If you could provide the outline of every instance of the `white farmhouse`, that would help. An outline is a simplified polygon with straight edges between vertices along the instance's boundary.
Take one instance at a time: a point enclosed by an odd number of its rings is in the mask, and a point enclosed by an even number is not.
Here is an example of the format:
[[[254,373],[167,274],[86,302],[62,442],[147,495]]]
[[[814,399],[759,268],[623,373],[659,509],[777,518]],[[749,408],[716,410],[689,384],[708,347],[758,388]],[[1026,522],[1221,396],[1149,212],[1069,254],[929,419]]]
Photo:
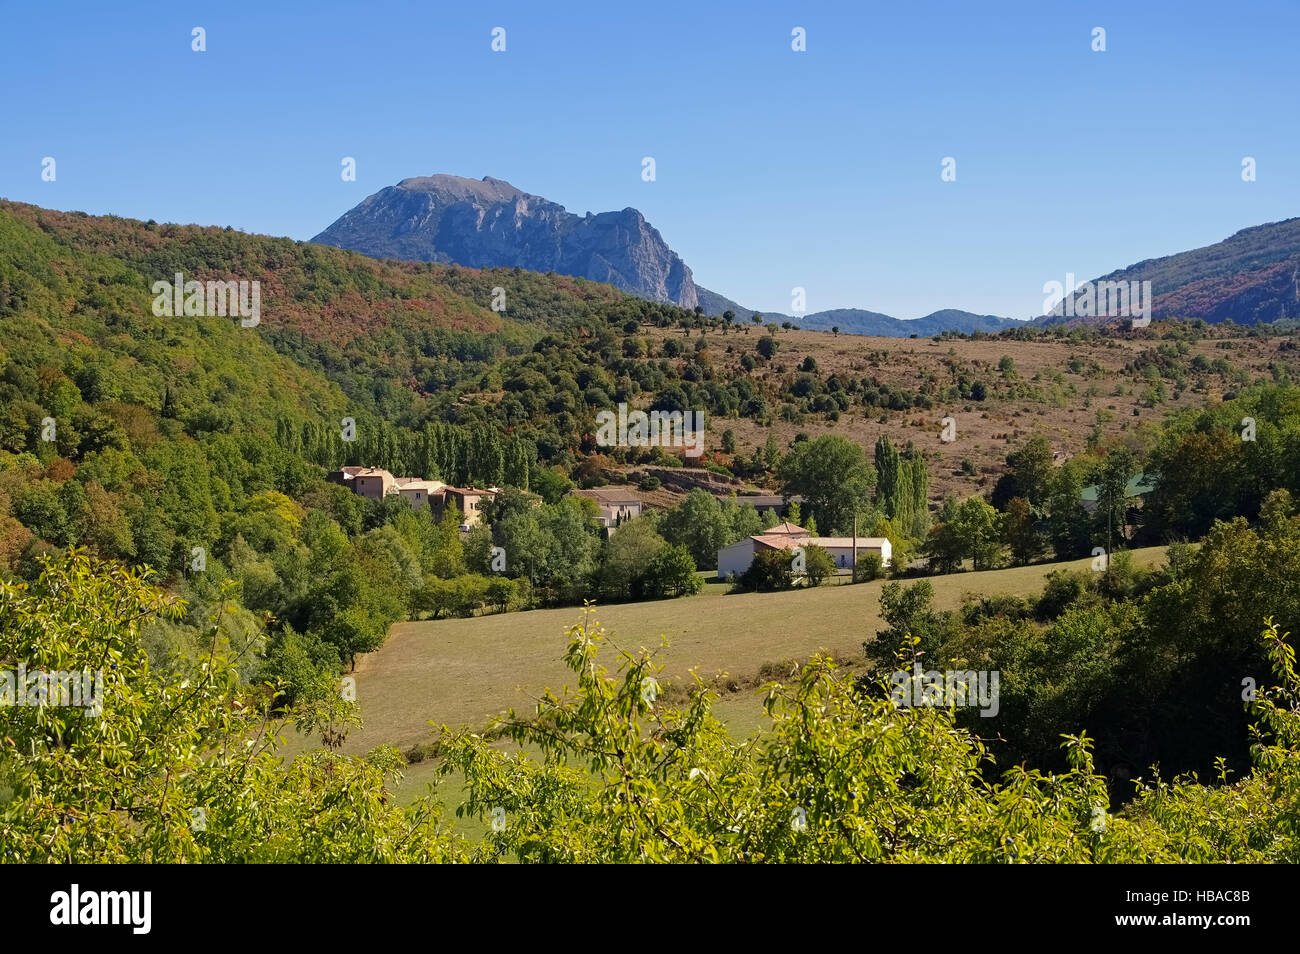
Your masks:
[[[818,537],[812,535],[805,529],[789,523],[784,523],[753,536],[747,537],[718,551],[718,579],[725,579],[733,573],[738,576],[748,569],[760,549],[777,549],[790,550],[802,546],[816,545],[828,551],[838,569],[849,571],[854,565],[854,551],[859,561],[865,554],[874,553],[879,555],[885,568],[891,565],[892,545],[887,538],[865,537]]]

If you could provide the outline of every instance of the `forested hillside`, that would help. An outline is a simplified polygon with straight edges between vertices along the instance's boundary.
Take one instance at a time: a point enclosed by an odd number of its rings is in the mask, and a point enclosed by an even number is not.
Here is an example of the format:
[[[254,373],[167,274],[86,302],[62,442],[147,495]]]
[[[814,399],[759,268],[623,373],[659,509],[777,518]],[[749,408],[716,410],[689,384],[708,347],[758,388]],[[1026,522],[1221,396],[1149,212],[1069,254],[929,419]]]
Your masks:
[[[623,401],[636,407],[705,412],[709,437],[694,470],[802,498],[806,525],[829,534],[861,530],[893,541],[896,575],[1086,556],[1092,548],[1199,538],[1216,518],[1257,517],[1270,490],[1300,491],[1292,372],[1298,348],[1289,325],[1242,335],[1193,323],[1114,333],[1059,327],[907,344],[842,346],[836,338],[650,303],[582,280],[517,271],[378,261],[341,250],[224,230],[85,216],[5,202],[0,212],[0,570],[10,578],[35,578],[45,557],[70,547],[154,571],[189,607],[179,619],[160,619],[145,633],[156,660],[183,660],[199,651],[203,619],[222,606],[220,637],[238,650],[244,678],[276,677],[306,692],[379,645],[394,620],[692,593],[719,550],[778,519],[703,492],[663,496],[660,510],[605,540],[592,503],[566,491],[631,477],[650,493],[660,482],[643,468],[685,466],[672,448],[598,447],[594,415]],[[440,523],[396,498],[367,502],[326,477],[339,464],[382,466],[398,474],[506,489],[473,532],[461,534],[454,511]],[[261,319],[251,327],[230,316],[155,315],[152,285],[183,278],[261,282]],[[1156,485],[1139,515],[1112,489],[1144,471]],[[1228,425],[1248,414],[1258,419],[1257,440],[1246,444]],[[938,431],[945,413],[960,419],[961,439],[947,442]],[[491,568],[493,546],[512,556],[505,573]],[[1237,406],[1199,408],[1243,388]],[[1087,485],[1101,485],[1096,508],[1083,506]],[[1074,424],[1081,411],[1093,417],[1090,434]],[[1158,419],[1169,407],[1185,409],[1165,426]],[[1034,438],[1015,420],[1034,414]],[[1062,437],[1043,436],[1056,414]]]
[[[182,620],[161,622],[149,633],[159,659],[195,652],[198,620],[226,600],[223,636],[241,647],[245,675],[254,673],[266,648],[271,674],[292,678],[306,670],[327,673],[381,642],[389,622],[423,612],[465,611],[485,605],[563,598],[597,569],[603,551],[588,505],[562,497],[568,479],[539,470],[539,444],[548,459],[567,454],[580,428],[558,405],[548,378],[520,363],[571,340],[608,335],[605,318],[653,319],[661,308],[590,283],[509,270],[489,274],[441,266],[385,264],[334,249],[212,228],[182,227],[61,213],[5,202],[0,212],[0,567],[6,575],[31,577],[53,551],[79,545],[104,558],[153,567],[190,606]],[[546,538],[557,551],[551,567],[519,592],[508,579],[493,583],[466,565],[455,514],[441,524],[388,501],[370,504],[324,477],[340,463],[381,465],[397,472],[452,482],[548,489],[543,521],[562,529]],[[248,328],[235,318],[154,314],[152,284],[180,274],[193,280],[256,280],[262,284],[261,321]],[[496,286],[507,290],[509,318],[486,307]],[[680,564],[665,565],[664,587],[679,588]],[[344,418],[355,419],[355,440],[344,439]],[[219,584],[229,575],[238,585],[226,594]]]

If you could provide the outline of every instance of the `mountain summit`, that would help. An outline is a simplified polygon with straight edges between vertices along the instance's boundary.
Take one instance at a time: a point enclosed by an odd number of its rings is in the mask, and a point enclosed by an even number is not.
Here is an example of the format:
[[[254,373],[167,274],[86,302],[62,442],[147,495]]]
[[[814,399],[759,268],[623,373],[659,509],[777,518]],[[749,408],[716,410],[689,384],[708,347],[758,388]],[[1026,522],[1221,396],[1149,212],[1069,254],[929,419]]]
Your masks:
[[[558,204],[523,191],[502,180],[490,177],[476,180],[441,174],[405,179],[368,197],[314,238],[313,242],[354,250],[373,257],[436,262],[474,267],[516,267],[539,272],[554,272],[608,284],[642,298],[694,309],[700,297],[689,268],[636,208],[578,216]]]

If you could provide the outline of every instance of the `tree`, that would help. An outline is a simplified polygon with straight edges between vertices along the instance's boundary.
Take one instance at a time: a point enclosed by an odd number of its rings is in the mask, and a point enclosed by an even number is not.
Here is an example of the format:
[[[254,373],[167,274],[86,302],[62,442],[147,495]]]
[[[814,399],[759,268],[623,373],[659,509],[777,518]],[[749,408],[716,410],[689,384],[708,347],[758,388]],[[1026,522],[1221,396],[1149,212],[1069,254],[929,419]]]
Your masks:
[[[829,551],[822,547],[814,544],[804,546],[804,575],[809,586],[819,586],[832,576],[836,570],[836,564]]]
[[[1003,541],[1010,550],[1015,561],[1020,565],[1026,565],[1036,559],[1042,552],[1044,543],[1037,530],[1032,510],[1026,498],[1016,497],[1009,502],[1003,522]]]
[[[1051,493],[1048,502],[1048,531],[1057,559],[1064,560],[1089,555],[1092,545],[1091,518],[1081,501],[1083,480],[1078,466],[1071,462],[1058,469],[1054,474]]]
[[[445,615],[449,616],[470,617],[490,603],[495,603],[501,598],[503,590],[499,587],[494,588],[493,583],[503,579],[498,577],[491,578],[472,573],[445,580],[436,579],[427,583],[420,600],[421,607],[433,611],[435,618]]]
[[[891,519],[897,515],[899,507],[901,458],[887,435],[882,433],[876,442],[875,451],[875,464],[877,476],[877,489],[876,504]],[[911,491],[910,484],[907,488],[909,495]]]
[[[764,528],[763,520],[751,503],[736,504],[735,499],[721,502],[720,508],[727,527],[726,542],[724,546],[757,534]]]
[[[539,580],[552,589],[557,599],[567,601],[580,600],[586,584],[595,568],[599,552],[599,541],[594,523],[586,506],[594,505],[593,501],[570,496],[563,499],[557,505],[541,507],[541,530],[551,538],[545,575]]]
[[[924,655],[936,655],[948,629],[948,619],[932,609],[933,585],[926,579],[907,586],[894,582],[884,584],[879,598],[880,616],[887,626],[863,644],[865,655],[880,667],[896,662],[899,653],[906,648],[909,640],[917,640],[915,650]]]
[[[25,660],[32,672],[61,670],[74,660],[98,662],[100,707],[92,713],[84,706],[11,707],[5,710],[6,747],[0,753],[0,783],[5,791],[0,831],[8,858],[29,863],[51,863],[74,858],[91,863],[250,863],[468,860],[468,853],[427,807],[400,809],[389,798],[389,780],[403,761],[397,751],[384,746],[363,759],[320,750],[288,761],[274,746],[289,722],[335,746],[356,720],[356,704],[341,699],[337,677],[305,665],[294,708],[282,710],[284,699],[241,684],[229,655],[218,650],[180,673],[150,665],[140,633],[150,620],[175,618],[180,607],[133,571],[67,554],[49,565],[28,590],[0,582],[0,658]],[[223,609],[219,603],[205,633],[213,638]]]
[[[164,517],[157,506],[147,500],[132,517],[131,530],[135,545],[135,565],[150,567],[164,572],[171,570],[176,549],[174,535],[168,528]]]
[[[898,525],[903,534],[914,539],[924,539],[930,527],[929,496],[929,479],[928,468],[924,454],[913,448],[904,456],[900,474],[898,499],[899,503]]]
[[[946,521],[941,518],[930,529],[923,551],[928,559],[931,571],[946,574],[960,569],[967,547],[966,542],[960,534],[960,526],[953,520]]]
[[[629,598],[641,598],[644,594],[645,579],[655,558],[668,544],[654,529],[650,521],[643,519],[635,519],[622,524],[606,543],[603,559],[597,574],[601,594],[607,599],[622,600]]]
[[[1238,478],[1243,442],[1231,432],[1216,431],[1167,435],[1153,453],[1152,468],[1157,480],[1157,489],[1147,502],[1147,516],[1156,532],[1173,532],[1191,537],[1203,535],[1215,519],[1227,519],[1236,512],[1235,495],[1225,494],[1223,489],[1244,485]]]
[[[697,567],[704,569],[717,567],[717,551],[742,537],[733,535],[728,520],[716,498],[703,489],[695,488],[683,500],[664,514],[659,528],[666,542],[685,546]]]
[[[548,582],[551,575],[551,564],[554,542],[543,530],[537,514],[515,512],[493,522],[492,531],[495,544],[505,550],[508,567],[514,572],[529,579],[534,586]]]
[[[685,547],[678,545],[668,545],[660,550],[652,559],[643,578],[644,595],[653,598],[675,597],[696,594],[703,586],[694,562]]]
[[[959,503],[950,495],[945,500],[936,523],[931,529],[924,549],[932,568],[938,572],[947,573],[959,569],[964,558],[970,557],[976,570],[993,568],[998,564],[1001,548],[1001,516],[982,497],[974,496]]]
[[[233,540],[236,535],[241,536],[256,552],[265,553],[285,546],[297,536],[303,515],[302,507],[285,495],[277,491],[265,490],[251,496],[229,519],[223,521],[221,537],[223,541]]]
[[[956,518],[957,534],[966,543],[966,552],[970,555],[975,570],[995,568],[1000,561],[1001,541],[1001,515],[981,497],[973,496],[965,500],[959,505]]]
[[[461,574],[467,570],[466,551],[459,529],[462,519],[462,515],[454,502],[448,502],[440,520],[434,522],[432,511],[426,508],[415,515],[421,531],[419,540],[421,564],[426,571],[445,578]]]
[[[364,607],[353,605],[330,617],[319,630],[320,637],[336,648],[347,664],[349,671],[355,671],[356,656],[377,650],[383,644],[386,628],[382,621],[374,619]]]
[[[266,659],[258,678],[280,686],[287,704],[321,697],[322,683],[332,688],[337,684],[341,662],[337,650],[314,634],[297,633],[291,626],[285,626],[276,636],[268,648]]]
[[[542,747],[547,761],[504,754],[479,733],[462,732],[442,747],[448,772],[463,773],[471,817],[503,806],[510,821],[492,843],[500,855],[531,862],[743,860],[821,862],[935,860],[951,862],[1037,859],[1081,862],[1186,859],[1295,859],[1298,843],[1284,823],[1297,782],[1293,728],[1300,719],[1277,695],[1258,708],[1261,718],[1280,725],[1279,740],[1257,759],[1253,783],[1212,788],[1179,780],[1145,788],[1135,811],[1111,816],[1105,781],[1093,765],[1091,739],[1071,735],[1064,741],[1067,769],[1056,776],[1020,769],[991,782],[985,746],[945,708],[925,705],[901,707],[887,696],[888,683],[866,694],[828,660],[818,657],[772,688],[767,697],[774,729],[755,740],[734,743],[710,711],[711,693],[695,693],[687,706],[661,706],[647,690],[660,666],[648,651],[626,659],[614,675],[597,662],[604,634],[587,619],[571,630],[566,663],[579,687],[569,697],[548,691],[538,703],[539,716],[511,714],[502,727],[520,747]],[[591,775],[558,771],[555,767],[579,762],[591,766]],[[1294,667],[1279,656],[1284,685],[1295,685]],[[862,797],[862,778],[880,780],[870,798]],[[1274,646],[1284,642],[1270,629],[1266,638]],[[654,798],[642,794],[653,778]]]
[[[777,469],[781,460],[781,456],[780,449],[774,434],[769,432],[764,442],[763,453],[764,465],[768,471],[773,471]]]
[[[469,572],[488,574],[492,572],[492,549],[495,545],[492,529],[486,525],[481,523],[471,528],[462,543],[463,564]],[[507,569],[513,570],[507,561]]]
[[[218,525],[218,517],[212,499],[208,462],[199,444],[192,441],[162,441],[151,448],[143,460],[150,474],[151,493],[167,528],[180,540],[200,544],[215,537]]]
[[[1111,553],[1114,548],[1112,541],[1115,537],[1127,541],[1127,485],[1136,472],[1136,461],[1134,455],[1127,448],[1117,447],[1111,449],[1101,464],[1098,489],[1098,509],[1095,515],[1097,522],[1096,536],[1106,540],[1107,553]]]
[[[913,558],[913,542],[900,531],[893,521],[881,516],[872,523],[863,528],[866,536],[887,539],[891,545],[891,562],[896,567],[906,568]]]
[[[736,581],[737,589],[765,592],[788,589],[791,585],[793,577],[791,552],[783,549],[761,549],[756,552],[750,566]]]
[[[778,474],[786,496],[801,495],[810,504],[819,524],[831,531],[852,529],[853,514],[868,503],[875,476],[859,445],[837,435],[823,435],[815,440],[797,443],[781,464]]]
[[[880,578],[884,573],[883,559],[879,553],[870,552],[858,555],[857,564],[854,569],[853,582],[868,582]]]
[[[77,533],[82,542],[96,548],[101,555],[128,561],[135,555],[135,540],[131,534],[131,525],[121,507],[120,496],[110,493],[97,481],[86,481],[86,504]]]
[[[563,474],[552,468],[541,468],[532,474],[532,488],[546,503],[555,504],[573,488],[573,483]]]
[[[501,612],[507,612],[519,596],[519,588],[516,581],[502,576],[494,576],[489,579],[486,590],[486,600]]]
[[[991,502],[998,510],[1005,510],[1007,504],[1012,497],[1020,496],[1030,500],[1031,505],[1042,505],[1049,490],[1053,466],[1053,457],[1050,442],[1041,435],[1034,435],[1018,450],[1007,454],[1008,471],[999,478],[991,494]]]
[[[13,515],[25,526],[46,542],[61,546],[75,542],[70,538],[71,526],[61,498],[52,484],[44,482],[19,496],[13,507]]]
[[[1052,446],[1044,435],[1033,435],[1021,449],[1008,455],[1007,462],[1011,473],[1001,478],[993,496],[993,504],[999,509],[1004,509],[1006,502],[1015,497],[1023,497],[1035,508],[1044,506],[1051,491],[1054,463]]]

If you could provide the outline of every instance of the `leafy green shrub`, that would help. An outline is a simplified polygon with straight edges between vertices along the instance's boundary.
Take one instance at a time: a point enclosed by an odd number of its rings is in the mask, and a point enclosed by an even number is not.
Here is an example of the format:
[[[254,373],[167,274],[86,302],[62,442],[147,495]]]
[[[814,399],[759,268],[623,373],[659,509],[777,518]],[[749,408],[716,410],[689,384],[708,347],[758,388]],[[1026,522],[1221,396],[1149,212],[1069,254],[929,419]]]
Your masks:
[[[749,568],[737,578],[734,588],[739,591],[750,591],[767,592],[788,589],[792,584],[793,576],[791,564],[792,556],[789,551],[763,549],[756,552]]]
[[[884,574],[883,558],[879,553],[872,552],[864,554],[858,554],[857,564],[854,569],[853,582],[858,583],[876,580]]]

